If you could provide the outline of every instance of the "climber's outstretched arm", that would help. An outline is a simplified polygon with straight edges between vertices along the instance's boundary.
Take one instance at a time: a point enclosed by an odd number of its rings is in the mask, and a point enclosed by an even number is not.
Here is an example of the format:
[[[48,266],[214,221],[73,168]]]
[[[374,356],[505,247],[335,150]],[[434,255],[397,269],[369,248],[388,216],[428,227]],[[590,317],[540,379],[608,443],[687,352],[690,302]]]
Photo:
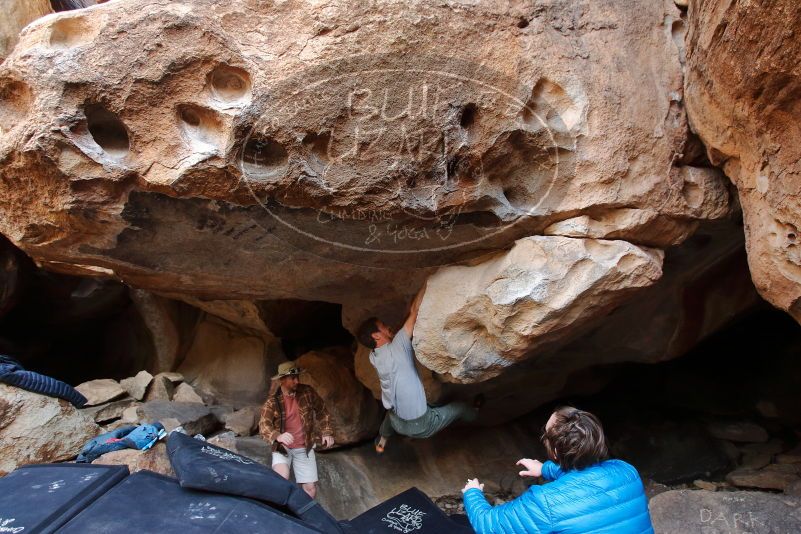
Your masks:
[[[424,284],[418,292],[411,304],[409,314],[403,326],[410,338],[413,336],[413,332],[419,309],[421,303],[426,289],[426,284]]]

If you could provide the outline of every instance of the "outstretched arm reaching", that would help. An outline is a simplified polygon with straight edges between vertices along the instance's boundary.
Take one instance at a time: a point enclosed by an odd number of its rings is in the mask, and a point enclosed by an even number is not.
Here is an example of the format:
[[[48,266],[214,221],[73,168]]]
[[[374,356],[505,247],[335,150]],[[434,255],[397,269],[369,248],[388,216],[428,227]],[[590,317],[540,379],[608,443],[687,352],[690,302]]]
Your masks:
[[[411,304],[409,315],[404,323],[403,327],[411,338],[413,334],[414,327],[417,317],[420,305],[426,290],[426,284],[424,284],[418,292]]]

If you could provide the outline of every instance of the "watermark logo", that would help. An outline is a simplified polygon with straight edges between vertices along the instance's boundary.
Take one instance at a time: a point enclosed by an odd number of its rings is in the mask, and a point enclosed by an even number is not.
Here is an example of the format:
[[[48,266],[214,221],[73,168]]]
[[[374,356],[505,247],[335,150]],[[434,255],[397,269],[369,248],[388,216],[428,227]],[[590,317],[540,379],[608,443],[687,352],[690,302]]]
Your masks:
[[[254,461],[236,454],[231,453],[206,446],[201,447],[201,452],[218,458],[222,460],[231,461],[237,462],[241,464],[248,465],[255,464]]]
[[[559,121],[554,109],[531,103],[531,89],[485,68],[445,58],[368,55],[310,67],[274,87],[258,103],[264,113],[250,128],[240,151],[241,184],[270,217],[270,232],[307,251],[353,262],[409,262],[413,258],[433,265],[470,250],[498,248],[525,234],[525,225],[549,206],[556,206],[564,188],[556,187],[565,168],[565,155],[574,149],[574,140],[553,128]]]
[[[0,518],[0,533],[9,533],[16,534],[21,532],[25,530],[25,526],[14,526],[13,524],[16,520],[15,518],[11,518],[7,519],[3,518]]]
[[[423,525],[423,517],[426,513],[418,509],[413,508],[404,504],[397,507],[393,508],[381,521],[387,523],[389,527],[405,534],[422,529]]]

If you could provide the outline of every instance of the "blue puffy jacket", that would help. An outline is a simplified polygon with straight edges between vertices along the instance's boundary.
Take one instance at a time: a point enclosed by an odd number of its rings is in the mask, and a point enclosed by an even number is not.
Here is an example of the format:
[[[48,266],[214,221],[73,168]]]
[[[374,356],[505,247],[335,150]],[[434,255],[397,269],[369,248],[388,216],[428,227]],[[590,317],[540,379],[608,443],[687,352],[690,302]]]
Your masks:
[[[508,503],[493,507],[489,505],[481,491],[477,489],[470,489],[464,493],[465,510],[472,526],[478,534],[545,534],[549,533],[572,534],[654,534],[642,483],[638,473],[634,467],[620,460],[608,460],[581,470],[565,471],[549,460],[543,464],[542,477],[551,482],[540,486],[532,486],[518,498]]]

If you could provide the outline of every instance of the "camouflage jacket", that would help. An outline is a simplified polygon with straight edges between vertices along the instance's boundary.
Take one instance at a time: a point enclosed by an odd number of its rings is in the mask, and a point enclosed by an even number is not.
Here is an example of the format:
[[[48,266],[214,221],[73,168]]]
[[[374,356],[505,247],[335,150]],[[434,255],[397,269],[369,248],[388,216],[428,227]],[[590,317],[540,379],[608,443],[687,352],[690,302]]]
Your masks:
[[[298,384],[296,392],[299,413],[304,431],[306,447],[308,451],[316,444],[321,444],[323,436],[333,436],[333,432],[329,414],[322,399],[310,385]],[[281,434],[285,432],[285,410],[282,391],[279,386],[274,393],[270,395],[262,408],[259,426],[259,431],[262,438],[272,445],[273,450],[284,447],[275,440]]]

